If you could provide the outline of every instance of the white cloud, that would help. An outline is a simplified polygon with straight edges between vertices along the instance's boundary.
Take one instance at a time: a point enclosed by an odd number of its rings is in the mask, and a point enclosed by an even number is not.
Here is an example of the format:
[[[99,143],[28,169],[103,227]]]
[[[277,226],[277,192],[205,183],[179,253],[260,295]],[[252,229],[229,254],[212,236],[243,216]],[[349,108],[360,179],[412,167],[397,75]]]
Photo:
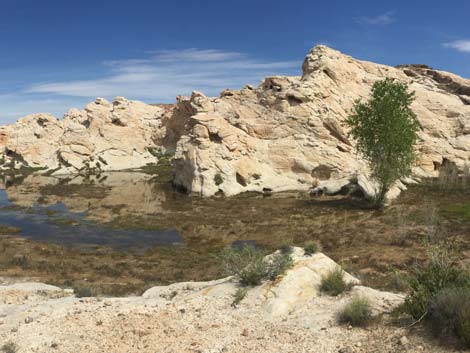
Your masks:
[[[24,89],[0,95],[0,124],[11,122],[24,115],[39,112],[49,112],[59,118],[71,107],[81,107],[96,97],[111,99],[118,95],[151,103],[174,102],[177,95],[189,95],[194,90],[199,90],[210,96],[216,96],[225,88],[239,89],[246,84],[258,84],[263,77],[273,75],[285,75],[300,74],[301,63],[297,61],[269,61],[256,59],[242,53],[212,49],[185,49],[183,50],[166,50],[148,53],[147,57],[122,60],[111,60],[102,62],[102,73],[92,79],[48,82],[33,82]]]
[[[257,84],[264,76],[297,73],[301,63],[290,61],[264,61],[253,59],[242,53],[213,50],[186,49],[181,51],[167,50],[153,53],[151,57],[142,59],[121,60],[105,61],[104,66],[108,69],[101,77],[90,80],[82,80],[34,84],[27,88],[26,92],[30,94],[49,94],[65,96],[88,97],[101,96],[105,97],[124,96],[135,99],[151,100],[155,102],[164,101],[173,101],[176,96],[181,94],[185,95],[190,94],[192,90],[199,90],[209,95],[216,95],[225,88],[239,88],[248,83]]]
[[[446,47],[452,48],[457,50],[461,52],[470,52],[470,39],[465,39],[463,40],[457,40],[452,42],[444,43],[443,45]]]
[[[360,24],[367,25],[378,25],[382,26],[391,24],[395,22],[396,22],[395,11],[389,11],[372,17],[364,16],[356,18],[355,17],[355,21]]]

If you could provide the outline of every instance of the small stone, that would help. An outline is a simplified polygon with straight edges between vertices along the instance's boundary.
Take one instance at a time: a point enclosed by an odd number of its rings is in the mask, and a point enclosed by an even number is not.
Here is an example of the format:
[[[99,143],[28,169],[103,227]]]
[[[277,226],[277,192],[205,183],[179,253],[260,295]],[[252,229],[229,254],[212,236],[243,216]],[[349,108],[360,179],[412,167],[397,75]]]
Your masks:
[[[18,332],[18,328],[12,328],[11,331],[13,333]]]
[[[57,348],[58,346],[58,344],[56,342],[52,342],[50,346],[52,348]]]
[[[409,341],[407,337],[406,336],[402,336],[400,339],[400,344],[404,346],[405,345],[409,344]]]
[[[420,351],[424,351],[424,347],[420,345],[416,347],[418,348],[417,349]]]
[[[249,332],[246,328],[242,331],[241,335],[246,337],[249,336]]]
[[[351,329],[353,328],[350,324],[347,329],[349,330],[353,330]]]
[[[32,323],[34,320],[32,317],[29,316],[24,319],[26,320],[24,320],[26,324]]]
[[[361,347],[362,345],[362,343],[360,342],[358,342],[354,345],[357,347]]]

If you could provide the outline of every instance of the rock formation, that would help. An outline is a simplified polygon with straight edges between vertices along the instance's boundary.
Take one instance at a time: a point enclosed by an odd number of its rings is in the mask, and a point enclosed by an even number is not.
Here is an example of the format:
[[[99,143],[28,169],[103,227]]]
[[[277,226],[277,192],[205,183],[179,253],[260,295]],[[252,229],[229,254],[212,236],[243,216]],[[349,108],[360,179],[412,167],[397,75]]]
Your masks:
[[[470,81],[449,73],[438,71],[422,65],[405,65],[396,68],[357,60],[325,46],[317,46],[309,52],[303,63],[301,77],[267,77],[257,88],[247,86],[238,91],[225,89],[218,98],[209,98],[196,91],[190,97],[178,97],[175,107],[160,107],[118,98],[111,104],[100,98],[81,111],[73,109],[58,121],[49,115],[40,114],[26,117],[0,130],[0,145],[3,150],[3,164],[7,166],[44,167],[58,174],[139,168],[149,163],[156,163],[159,151],[174,151],[174,183],[193,193],[209,196],[221,192],[229,196],[247,191],[262,191],[305,190],[319,186],[318,192],[332,190],[339,184],[346,185],[352,181],[363,180],[361,188],[365,193],[373,189],[362,177],[368,174],[367,165],[356,153],[344,122],[356,99],[367,98],[375,81],[389,77],[408,83],[417,96],[412,107],[418,117],[421,128],[418,149],[419,159],[413,171],[414,178],[435,176],[443,163],[453,162],[462,170],[470,158]],[[394,195],[406,186],[398,182]]]
[[[124,298],[76,298],[71,290],[35,283],[20,283],[0,286],[0,340],[3,344],[8,342],[22,352],[201,352],[282,352],[305,351],[336,352],[356,346],[366,345],[370,352],[395,351],[397,338],[403,336],[402,329],[390,326],[366,330],[349,328],[345,325],[339,325],[336,318],[338,311],[356,295],[367,298],[374,316],[387,314],[403,302],[403,295],[384,292],[357,285],[352,291],[335,297],[319,294],[319,287],[322,277],[338,266],[334,261],[320,253],[305,257],[302,249],[294,248],[293,253],[294,267],[273,281],[249,289],[241,302],[234,307],[234,295],[240,287],[234,277],[208,282],[196,282],[176,283],[169,286],[151,288],[142,295]],[[409,336],[415,346],[423,340],[418,337]],[[356,282],[355,278],[345,273],[346,280]],[[425,352],[438,352],[436,348],[429,347]]]
[[[435,176],[440,166],[447,161],[451,161],[461,168],[470,160],[470,81],[448,73],[415,66],[396,68],[357,60],[324,46],[317,46],[310,51],[302,65],[303,73],[301,77],[270,77],[265,79],[256,90],[248,86],[239,91],[225,90],[219,98],[207,98],[199,93],[194,93],[191,98],[178,104],[192,107],[185,131],[179,141],[175,157],[176,174],[175,182],[184,186],[189,190],[209,196],[221,190],[228,196],[245,191],[282,190],[304,190],[320,184],[320,190],[328,190],[329,181],[344,180],[343,186],[348,184],[353,176],[367,175],[366,165],[356,153],[344,122],[350,111],[355,100],[368,97],[371,87],[375,81],[389,77],[408,83],[417,96],[413,106],[422,127],[418,149],[419,159],[413,171],[416,177]],[[403,184],[397,184],[398,188],[392,191],[395,196]]]
[[[140,168],[148,164],[157,162],[156,155],[160,149],[160,141],[166,133],[161,120],[165,109],[118,97],[111,103],[101,98],[87,105],[84,110],[70,109],[60,121],[48,114],[34,114],[20,119],[14,124],[2,127],[0,131],[0,149],[3,154],[1,162],[3,168],[47,169],[58,174],[77,174]]]

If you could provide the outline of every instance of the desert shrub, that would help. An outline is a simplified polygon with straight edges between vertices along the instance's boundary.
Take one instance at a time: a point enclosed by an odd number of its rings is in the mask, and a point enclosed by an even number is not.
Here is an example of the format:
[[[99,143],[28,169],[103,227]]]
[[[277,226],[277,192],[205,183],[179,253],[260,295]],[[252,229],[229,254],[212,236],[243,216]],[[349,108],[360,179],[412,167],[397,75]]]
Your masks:
[[[344,278],[343,270],[339,267],[334,270],[330,272],[322,278],[320,288],[321,291],[329,295],[336,296],[346,291],[351,289],[351,284],[347,283]]]
[[[80,286],[75,286],[73,287],[74,293],[77,298],[90,297],[94,296],[96,294],[94,290],[91,288],[87,286],[79,285]]]
[[[468,189],[470,186],[470,164],[465,164],[462,169],[462,172],[460,172],[456,164],[445,159],[443,163],[439,169],[439,173],[437,178],[435,181],[438,190],[442,192],[457,192]]]
[[[441,290],[430,302],[428,306],[429,314],[426,321],[436,336],[455,337],[464,345],[470,348],[470,287],[468,288],[449,288]]]
[[[373,178],[377,181],[379,188],[374,200],[372,200],[377,207],[383,206],[387,192],[395,181],[410,174],[412,166],[416,158],[415,151],[415,146],[418,136],[419,124],[410,106],[414,99],[414,93],[410,93],[406,84],[388,78],[381,81],[375,82],[372,88],[372,97],[366,102],[356,101],[352,113],[346,121],[351,129],[351,135],[356,139],[358,152],[366,159],[370,167]]]
[[[292,242],[288,240],[284,240],[281,245],[279,249],[281,253],[286,254],[291,254],[293,251]]]
[[[246,287],[241,287],[240,289],[239,287],[235,293],[234,292],[232,306],[234,307],[238,306],[241,302],[246,296],[248,292],[248,288]]]
[[[452,264],[446,251],[435,249],[430,251],[430,259],[426,264],[415,266],[412,274],[408,279],[408,284],[410,291],[404,303],[404,310],[414,318],[419,319],[426,315],[429,304],[438,292],[447,288],[470,287],[470,275],[468,271],[459,268]]]
[[[304,250],[305,254],[310,256],[320,251],[320,244],[316,241],[307,241],[304,245]]]
[[[284,253],[275,253],[267,262],[267,278],[271,280],[275,279],[279,276],[284,274],[287,270],[293,266],[293,261],[291,255],[288,253]]]
[[[363,326],[367,324],[371,318],[371,310],[369,301],[366,297],[355,296],[350,302],[345,305],[343,309],[339,312],[338,317],[338,321],[341,323],[349,324],[353,326]]]
[[[288,268],[292,266],[292,260],[290,254],[277,253],[265,260],[265,252],[245,244],[241,249],[231,248],[226,248],[222,253],[221,257],[223,261],[223,265],[224,269],[227,274],[237,276],[243,286],[253,286],[258,285],[264,280],[269,279],[271,280],[284,273]]]
[[[4,344],[0,347],[2,353],[16,353],[18,350],[18,348],[16,344],[12,342],[8,342]]]

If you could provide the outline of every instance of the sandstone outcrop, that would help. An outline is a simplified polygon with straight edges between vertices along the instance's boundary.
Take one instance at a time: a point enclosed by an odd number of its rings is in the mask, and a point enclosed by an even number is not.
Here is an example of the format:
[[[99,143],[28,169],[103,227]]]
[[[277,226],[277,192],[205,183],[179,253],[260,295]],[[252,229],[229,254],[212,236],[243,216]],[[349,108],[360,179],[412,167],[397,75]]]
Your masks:
[[[470,95],[469,91],[470,81],[449,73],[413,66],[397,68],[357,60],[325,46],[317,46],[310,51],[302,65],[302,77],[270,77],[265,79],[258,88],[246,87],[239,91],[226,90],[217,98],[207,98],[195,92],[190,99],[180,103],[193,108],[184,133],[178,142],[175,158],[176,171],[175,182],[194,192],[209,196],[221,191],[228,196],[245,191],[260,191],[305,190],[315,186],[321,186],[317,191],[327,191],[338,179],[346,180],[347,185],[353,178],[355,183],[368,174],[367,166],[354,150],[354,142],[349,139],[345,121],[356,99],[367,98],[375,81],[389,77],[408,83],[417,96],[412,108],[417,114],[421,128],[418,148],[419,159],[413,171],[415,177],[436,176],[441,165],[450,161],[462,169],[470,157]],[[389,196],[396,196],[405,186],[399,182]],[[358,186],[367,193],[374,189],[370,184],[364,189],[365,183]]]
[[[34,114],[20,119],[14,124],[2,127],[0,131],[0,150],[2,154],[2,169],[43,169],[56,174],[81,174],[140,168],[150,163],[158,163],[157,156],[161,145],[159,141],[165,136],[165,129],[162,123],[162,117],[165,112],[162,108],[135,101],[131,101],[118,96],[112,103],[100,98],[87,105],[84,110],[70,109],[60,121],[48,114]]]
[[[270,192],[290,190],[307,190],[317,187],[316,192],[326,192],[337,189],[338,183],[347,182],[338,189],[353,183],[366,195],[374,190],[373,184],[367,181],[368,169],[366,163],[356,153],[345,122],[355,100],[367,98],[375,81],[389,77],[408,83],[417,96],[412,107],[418,117],[421,128],[418,147],[419,159],[413,171],[413,179],[402,180],[405,184],[421,177],[436,176],[441,165],[452,162],[462,171],[470,160],[470,81],[446,72],[434,70],[423,65],[404,65],[396,68],[355,59],[322,45],[312,48],[302,64],[302,77],[268,77],[256,88],[249,85],[240,90],[224,90],[218,98],[209,98],[198,92],[193,92],[192,97],[178,97],[175,106],[154,106],[118,98],[111,104],[101,98],[87,106],[84,111],[73,109],[60,121],[45,113],[29,116],[0,129],[0,147],[3,151],[3,164],[5,168],[16,166],[47,168],[57,174],[94,173],[103,171],[142,168],[146,164],[159,162],[157,156],[164,151],[174,152],[174,183],[190,192],[206,196],[222,193],[229,196],[247,191]],[[390,193],[390,197],[395,196],[407,186],[399,182]]]

